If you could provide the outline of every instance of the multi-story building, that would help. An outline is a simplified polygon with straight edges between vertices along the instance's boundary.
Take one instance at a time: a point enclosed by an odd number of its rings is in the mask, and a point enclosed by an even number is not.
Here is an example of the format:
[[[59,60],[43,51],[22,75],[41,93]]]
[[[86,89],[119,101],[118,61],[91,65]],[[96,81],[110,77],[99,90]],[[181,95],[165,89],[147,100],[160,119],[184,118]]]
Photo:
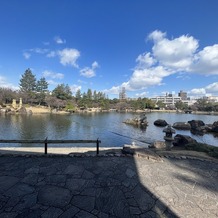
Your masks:
[[[187,92],[185,92],[181,90],[178,94],[179,97],[181,97],[181,100],[187,100]]]
[[[121,91],[119,93],[119,98],[122,102],[122,100],[126,100],[127,96],[126,95],[125,87],[122,87]]]
[[[165,106],[174,106],[176,102],[181,101],[181,97],[173,96],[171,93],[170,95],[162,96],[158,96],[150,99],[156,103],[159,101],[161,101],[165,104],[167,105]]]

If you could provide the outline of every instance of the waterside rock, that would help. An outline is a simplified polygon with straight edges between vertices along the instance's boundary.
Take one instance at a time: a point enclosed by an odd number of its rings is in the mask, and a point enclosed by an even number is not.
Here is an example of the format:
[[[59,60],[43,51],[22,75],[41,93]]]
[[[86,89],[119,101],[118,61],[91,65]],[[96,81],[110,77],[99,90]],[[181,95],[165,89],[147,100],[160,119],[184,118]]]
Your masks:
[[[144,114],[139,117],[136,117],[132,119],[128,119],[123,122],[123,123],[132,125],[142,128],[146,128],[148,125],[147,118]]]
[[[155,142],[147,147],[151,148],[160,149],[165,149],[166,147],[165,141],[155,141]]]
[[[174,138],[173,145],[176,146],[181,147],[185,147],[186,144],[195,143],[197,143],[197,141],[191,137],[186,135],[177,134]]]
[[[165,120],[161,119],[157,119],[159,120],[154,121],[154,125],[157,126],[164,127],[168,125],[168,124]]]
[[[184,122],[175,122],[172,127],[176,129],[183,130],[190,130],[191,128],[191,127],[190,123]]]
[[[217,133],[218,133],[218,121],[216,121],[212,124],[211,129],[211,131]]]
[[[194,134],[198,135],[202,135],[207,132],[205,123],[201,120],[192,120],[187,122],[191,125],[191,132]]]

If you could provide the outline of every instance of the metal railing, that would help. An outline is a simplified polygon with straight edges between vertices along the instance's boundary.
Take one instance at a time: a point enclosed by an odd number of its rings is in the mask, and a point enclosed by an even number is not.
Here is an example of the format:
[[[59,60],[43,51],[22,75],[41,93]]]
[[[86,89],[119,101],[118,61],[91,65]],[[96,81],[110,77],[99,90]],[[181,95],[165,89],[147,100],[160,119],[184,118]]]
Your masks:
[[[69,143],[67,144],[81,143],[96,143],[96,153],[98,156],[99,152],[99,145],[101,142],[102,141],[98,139],[96,140],[48,140],[47,138],[44,140],[10,140],[0,139],[0,143],[17,143],[34,144],[44,144],[44,154],[47,154],[48,148],[48,144],[62,144]]]

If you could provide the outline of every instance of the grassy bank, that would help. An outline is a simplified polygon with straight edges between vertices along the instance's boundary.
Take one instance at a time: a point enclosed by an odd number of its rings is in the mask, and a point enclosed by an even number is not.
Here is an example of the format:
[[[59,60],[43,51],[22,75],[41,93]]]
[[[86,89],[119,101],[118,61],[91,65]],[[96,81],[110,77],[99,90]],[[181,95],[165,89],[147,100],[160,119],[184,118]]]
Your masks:
[[[192,143],[185,145],[185,149],[188,150],[190,150],[200,152],[204,152],[208,154],[208,155],[213,157],[218,158],[218,147],[217,147],[203,143]]]

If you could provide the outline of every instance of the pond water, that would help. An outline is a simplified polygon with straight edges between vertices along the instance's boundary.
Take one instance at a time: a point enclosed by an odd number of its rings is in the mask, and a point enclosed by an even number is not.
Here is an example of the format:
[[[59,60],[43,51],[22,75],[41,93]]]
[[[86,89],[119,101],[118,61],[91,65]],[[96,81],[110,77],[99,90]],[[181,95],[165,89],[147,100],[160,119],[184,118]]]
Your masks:
[[[22,115],[0,115],[0,129],[1,139],[44,139],[48,136],[48,139],[79,139],[86,140],[84,139],[96,140],[98,137],[101,141],[100,147],[119,147],[125,144],[132,144],[133,142],[137,145],[145,145],[145,143],[150,143],[156,140],[163,140],[164,133],[162,132],[164,128],[154,126],[153,122],[158,119],[165,119],[170,124],[177,122],[186,122],[193,119],[204,121],[207,124],[218,121],[218,116],[212,115],[179,114],[173,113],[166,113],[154,112],[146,114],[149,125],[144,130],[122,123],[127,119],[137,116],[137,114],[129,113],[122,113],[112,112],[110,113],[95,113],[73,114],[66,115],[50,114],[37,114],[24,116]],[[188,131],[176,130],[176,134],[180,134],[189,135],[197,140],[197,141],[213,145],[218,146],[218,136],[211,134],[206,134],[202,136],[193,135]],[[67,146],[71,147],[76,146],[87,146],[85,147],[96,146],[93,144],[84,145],[80,144],[66,144],[62,145],[58,144],[54,144],[53,147],[58,146]],[[18,144],[14,144],[13,146],[42,146],[44,145]],[[11,144],[0,144],[0,146],[12,146]]]

